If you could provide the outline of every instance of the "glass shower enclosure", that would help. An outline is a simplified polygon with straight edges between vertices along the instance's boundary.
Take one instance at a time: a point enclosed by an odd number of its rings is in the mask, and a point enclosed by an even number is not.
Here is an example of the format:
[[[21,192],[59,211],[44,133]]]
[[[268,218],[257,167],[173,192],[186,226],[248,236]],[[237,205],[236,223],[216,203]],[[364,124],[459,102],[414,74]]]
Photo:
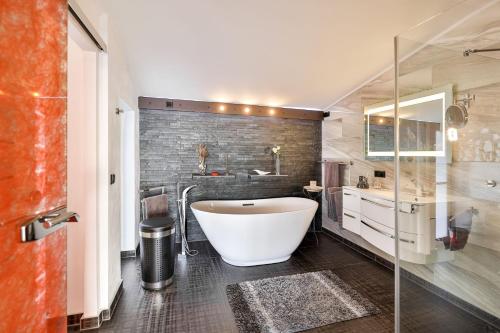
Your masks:
[[[500,1],[463,1],[415,28],[395,38],[395,102],[392,107],[379,107],[378,114],[370,114],[382,122],[386,119],[394,122],[394,150],[396,219],[395,228],[395,332],[423,331],[457,331],[456,323],[448,318],[444,309],[458,308],[486,323],[471,327],[478,332],[498,327],[500,319],[500,50]],[[441,296],[436,298],[418,293],[415,284]],[[413,310],[417,307],[429,309],[416,317]]]

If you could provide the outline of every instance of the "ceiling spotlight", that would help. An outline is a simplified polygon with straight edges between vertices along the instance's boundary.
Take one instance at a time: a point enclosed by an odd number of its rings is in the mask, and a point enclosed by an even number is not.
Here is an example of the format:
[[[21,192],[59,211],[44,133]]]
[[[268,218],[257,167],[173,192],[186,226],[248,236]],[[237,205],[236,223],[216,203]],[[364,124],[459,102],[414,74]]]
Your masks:
[[[33,92],[32,95],[34,97],[39,97],[40,95],[41,94],[37,92]]]
[[[251,109],[249,108],[251,107],[245,107],[244,109],[245,113],[249,113]]]
[[[219,111],[223,112],[224,110],[225,112],[225,106],[224,105],[220,105],[219,107]]]
[[[384,122],[384,119],[383,118],[379,118],[379,121],[377,121],[381,124],[385,123]]]
[[[274,115],[275,114],[275,110],[274,109],[270,109],[269,111],[270,115]]]

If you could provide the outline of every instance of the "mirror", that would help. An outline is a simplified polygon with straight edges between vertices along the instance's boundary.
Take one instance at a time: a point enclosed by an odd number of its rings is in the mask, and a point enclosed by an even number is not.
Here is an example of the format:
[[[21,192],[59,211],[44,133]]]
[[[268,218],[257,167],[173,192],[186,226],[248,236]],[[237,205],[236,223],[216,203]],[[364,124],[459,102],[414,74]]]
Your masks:
[[[446,110],[451,103],[452,97],[452,87],[448,86],[444,88],[430,90],[407,96],[400,99],[400,156],[446,156],[445,118]],[[365,154],[368,159],[388,159],[394,155],[394,102],[386,102],[365,107]]]

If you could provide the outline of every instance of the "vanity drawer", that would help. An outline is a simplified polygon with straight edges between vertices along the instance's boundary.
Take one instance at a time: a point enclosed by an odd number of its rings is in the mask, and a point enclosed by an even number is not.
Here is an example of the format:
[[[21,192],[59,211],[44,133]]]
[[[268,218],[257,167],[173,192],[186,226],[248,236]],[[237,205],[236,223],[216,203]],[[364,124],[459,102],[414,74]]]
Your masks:
[[[345,188],[343,188],[343,206],[344,210],[349,210],[352,212],[360,213],[360,194],[358,191],[352,190]]]
[[[373,245],[385,252],[393,256],[395,255],[395,241],[394,230],[372,220],[362,217],[360,221],[360,234],[362,237]],[[406,256],[412,256],[409,254],[417,255],[418,251],[419,236],[415,234],[400,232],[399,243],[401,252],[406,254]]]
[[[369,196],[362,196],[360,202],[361,200],[361,210],[362,214],[368,218],[389,228],[394,229],[395,227],[394,203],[391,201],[373,197]]]
[[[368,219],[363,216],[360,221],[360,233],[361,237],[376,247],[385,252],[393,256],[395,255],[395,251],[394,230],[376,222]]]
[[[359,235],[360,233],[360,214],[346,209],[343,210],[342,224],[343,228],[348,230]]]

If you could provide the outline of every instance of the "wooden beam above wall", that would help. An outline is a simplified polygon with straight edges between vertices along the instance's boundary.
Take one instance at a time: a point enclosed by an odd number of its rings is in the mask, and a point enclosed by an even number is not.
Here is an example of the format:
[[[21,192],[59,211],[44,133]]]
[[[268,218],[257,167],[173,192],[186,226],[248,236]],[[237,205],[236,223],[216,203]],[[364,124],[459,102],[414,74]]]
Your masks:
[[[169,110],[173,111],[190,112],[199,112],[212,113],[224,115],[241,115],[248,116],[271,117],[322,121],[326,115],[321,111],[316,111],[301,109],[274,107],[230,103],[212,102],[172,99],[162,98],[144,97],[140,96],[138,102],[139,109]]]

